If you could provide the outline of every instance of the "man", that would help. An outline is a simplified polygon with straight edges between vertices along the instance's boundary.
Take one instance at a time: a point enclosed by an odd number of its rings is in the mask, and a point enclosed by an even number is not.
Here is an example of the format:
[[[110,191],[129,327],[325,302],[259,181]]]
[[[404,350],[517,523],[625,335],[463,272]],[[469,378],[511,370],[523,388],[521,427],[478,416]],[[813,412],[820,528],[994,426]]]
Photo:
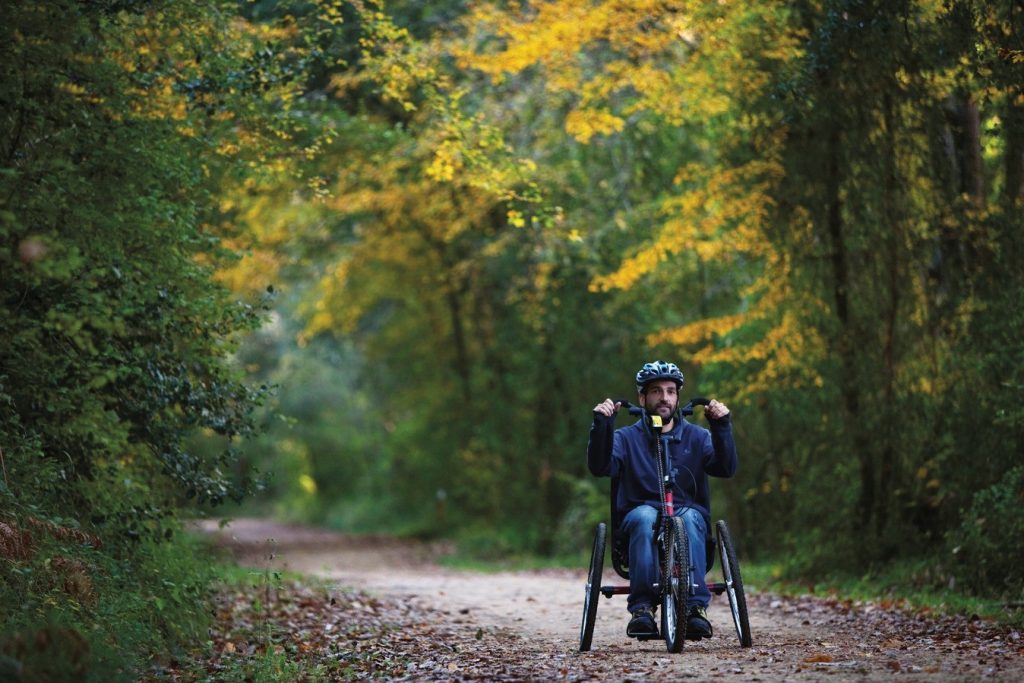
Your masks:
[[[662,433],[667,435],[672,465],[677,470],[673,495],[676,502],[675,514],[683,519],[689,539],[691,561],[695,569],[696,590],[687,607],[687,639],[711,638],[712,629],[705,612],[711,597],[704,580],[706,572],[706,540],[710,523],[710,498],[707,476],[731,477],[737,469],[738,460],[731,430],[729,408],[714,399],[704,410],[711,431],[685,421],[678,413],[680,391],[685,377],[674,363],[655,361],[644,365],[636,375],[638,402],[650,416],[658,415],[662,422]],[[632,615],[626,631],[629,637],[657,636],[658,631],[654,615],[659,596],[653,585],[660,579],[653,528],[662,505],[654,444],[641,421],[616,430],[614,422],[620,403],[606,399],[593,408],[594,417],[588,447],[588,466],[593,475],[618,477],[616,508],[621,524],[619,532],[628,538],[630,589],[627,608]]]

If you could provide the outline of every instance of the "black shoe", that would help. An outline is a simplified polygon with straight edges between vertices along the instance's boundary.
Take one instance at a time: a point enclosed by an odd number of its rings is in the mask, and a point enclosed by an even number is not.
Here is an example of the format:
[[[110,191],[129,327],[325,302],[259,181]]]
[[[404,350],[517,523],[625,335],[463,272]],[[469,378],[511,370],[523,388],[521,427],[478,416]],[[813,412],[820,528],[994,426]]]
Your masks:
[[[627,636],[637,638],[642,640],[654,638],[658,637],[658,630],[653,611],[650,607],[642,607],[632,612],[632,617],[627,626]]]
[[[707,616],[705,608],[699,605],[690,606],[687,618],[686,640],[699,640],[712,637],[712,628]]]

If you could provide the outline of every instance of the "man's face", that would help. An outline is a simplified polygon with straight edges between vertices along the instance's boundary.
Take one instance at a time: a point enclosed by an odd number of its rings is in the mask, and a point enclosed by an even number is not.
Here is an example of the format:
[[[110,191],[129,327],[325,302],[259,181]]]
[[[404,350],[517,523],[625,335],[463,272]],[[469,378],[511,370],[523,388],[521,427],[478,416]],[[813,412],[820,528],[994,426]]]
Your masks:
[[[646,385],[645,392],[639,395],[640,404],[651,414],[658,414],[666,424],[673,416],[678,406],[678,392],[676,383],[670,380],[657,380]]]

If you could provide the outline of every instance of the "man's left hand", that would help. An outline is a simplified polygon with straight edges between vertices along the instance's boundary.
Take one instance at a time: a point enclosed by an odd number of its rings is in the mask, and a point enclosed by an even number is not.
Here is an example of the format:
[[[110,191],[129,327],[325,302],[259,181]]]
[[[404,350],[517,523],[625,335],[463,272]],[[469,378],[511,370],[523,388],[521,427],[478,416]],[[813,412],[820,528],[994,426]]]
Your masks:
[[[709,404],[705,407],[704,412],[705,417],[710,420],[718,420],[723,418],[731,413],[726,405],[716,400],[711,400]]]

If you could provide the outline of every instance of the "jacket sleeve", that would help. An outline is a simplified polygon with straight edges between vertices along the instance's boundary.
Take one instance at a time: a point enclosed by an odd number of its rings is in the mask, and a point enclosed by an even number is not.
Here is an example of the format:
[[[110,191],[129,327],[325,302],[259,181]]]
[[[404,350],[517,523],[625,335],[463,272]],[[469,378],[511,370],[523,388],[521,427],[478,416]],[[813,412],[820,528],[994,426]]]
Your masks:
[[[706,473],[712,476],[728,478],[734,475],[738,466],[738,457],[731,428],[730,416],[728,414],[719,420],[710,420],[710,434],[705,443],[704,464]]]
[[[588,469],[596,476],[610,476],[612,456],[614,441],[614,428],[615,420],[614,416],[605,416],[595,411],[591,428],[587,451]]]

